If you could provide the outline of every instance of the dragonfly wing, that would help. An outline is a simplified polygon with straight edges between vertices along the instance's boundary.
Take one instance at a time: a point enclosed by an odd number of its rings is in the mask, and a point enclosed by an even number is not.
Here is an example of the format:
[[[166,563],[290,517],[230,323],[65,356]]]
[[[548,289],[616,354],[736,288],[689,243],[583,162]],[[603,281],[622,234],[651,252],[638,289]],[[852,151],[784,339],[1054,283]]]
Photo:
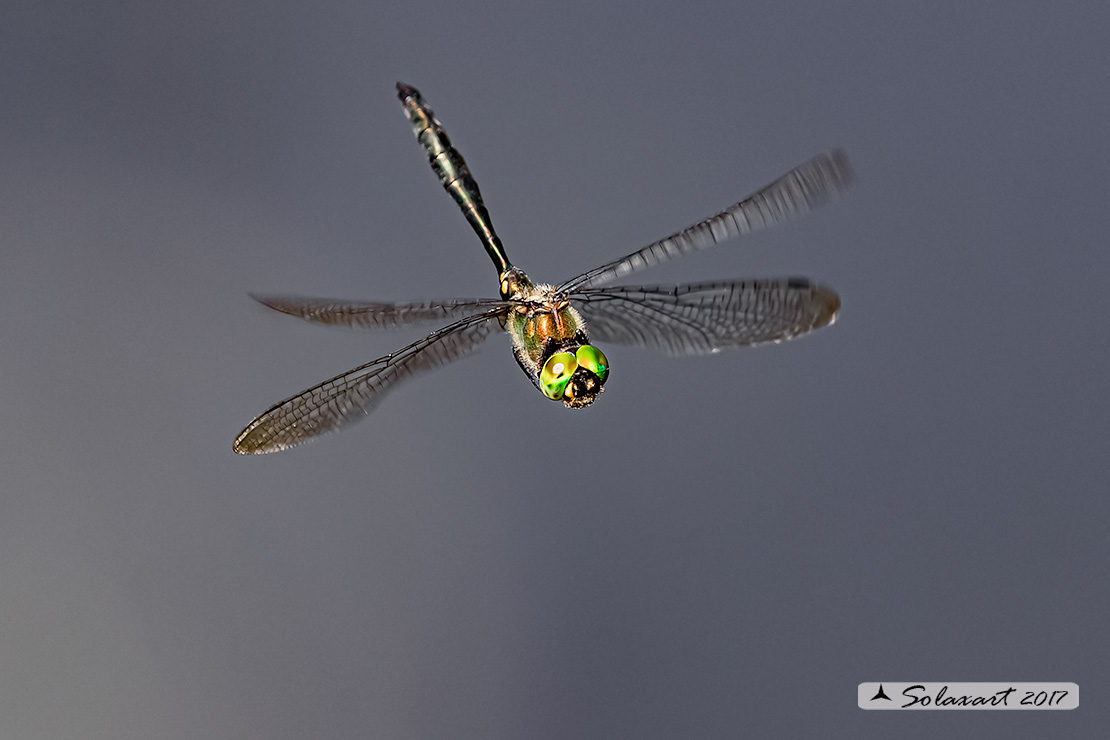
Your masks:
[[[845,189],[852,177],[847,157],[841,150],[836,150],[814,157],[742,201],[716,215],[628,255],[583,274],[559,286],[559,291],[566,292],[606,283],[635,271],[647,268],[691,252],[707,248],[734,237],[769,227],[779,222],[798,217],[827,202]]]
[[[636,287],[617,286],[579,291],[571,295],[572,303],[584,319],[592,340],[657,349],[676,356],[697,355],[767,342],[780,342],[832,323],[840,306],[839,298],[832,290],[803,278],[730,281],[672,286]]]
[[[413,303],[389,303],[346,301],[334,299],[291,296],[250,294],[254,299],[271,309],[315,323],[356,328],[375,329],[390,328],[429,321],[453,321],[503,305],[501,301],[490,299],[454,299]]]
[[[233,450],[240,454],[260,454],[286,449],[355,422],[374,409],[388,391],[401,381],[420,372],[454,361],[474,351],[498,326],[493,320],[507,311],[503,306],[463,319],[399,350],[319,384],[275,405],[251,422],[234,441]]]

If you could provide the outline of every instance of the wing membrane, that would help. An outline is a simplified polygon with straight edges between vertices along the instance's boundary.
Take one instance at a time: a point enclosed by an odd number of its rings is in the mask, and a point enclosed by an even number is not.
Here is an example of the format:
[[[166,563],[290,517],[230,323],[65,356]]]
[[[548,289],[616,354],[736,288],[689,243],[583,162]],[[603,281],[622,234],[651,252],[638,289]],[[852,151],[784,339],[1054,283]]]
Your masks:
[[[559,287],[560,291],[569,292],[582,288],[601,285],[638,270],[645,269],[685,254],[710,247],[737,236],[769,227],[779,222],[798,217],[829,201],[847,187],[852,175],[846,155],[837,149],[814,157],[742,201],[712,217],[619,259],[601,266],[570,280]]]
[[[455,299],[409,303],[390,303],[347,301],[336,299],[273,295],[252,295],[253,299],[272,309],[314,323],[365,329],[391,328],[429,321],[455,321],[467,316],[486,311],[502,305],[502,301],[490,299]]]
[[[260,454],[286,449],[355,422],[374,409],[388,391],[399,382],[420,372],[454,361],[474,351],[490,334],[497,325],[491,321],[508,310],[502,306],[463,319],[399,350],[319,384],[275,405],[251,422],[234,441],[233,450],[240,454]]]
[[[619,286],[579,291],[571,295],[573,304],[585,320],[592,340],[657,349],[676,356],[708,354],[725,349],[786,340],[833,322],[840,303],[834,291],[803,278],[730,281],[673,286],[631,287]]]

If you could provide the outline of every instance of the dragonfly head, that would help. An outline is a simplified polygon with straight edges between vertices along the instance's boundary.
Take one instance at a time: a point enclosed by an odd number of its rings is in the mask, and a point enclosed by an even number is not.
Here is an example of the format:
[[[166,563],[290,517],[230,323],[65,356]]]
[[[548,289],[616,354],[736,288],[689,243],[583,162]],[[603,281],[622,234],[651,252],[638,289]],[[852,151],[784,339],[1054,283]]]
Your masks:
[[[544,395],[553,400],[561,400],[569,408],[583,408],[590,405],[602,390],[609,373],[609,365],[606,357],[600,350],[590,344],[584,344],[570,347],[549,354],[542,367],[539,377],[539,386]]]

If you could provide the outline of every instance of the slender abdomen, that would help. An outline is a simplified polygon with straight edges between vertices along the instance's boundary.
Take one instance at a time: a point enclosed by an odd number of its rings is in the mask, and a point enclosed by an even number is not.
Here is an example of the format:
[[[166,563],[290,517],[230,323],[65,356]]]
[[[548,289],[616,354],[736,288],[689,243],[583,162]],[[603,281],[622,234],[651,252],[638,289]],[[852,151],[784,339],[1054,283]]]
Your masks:
[[[460,153],[453,147],[446,133],[418,91],[412,87],[399,82],[396,87],[406,115],[412,124],[418,141],[427,153],[432,168],[447,191],[459,206],[467,220],[482,242],[500,276],[511,266],[500,240],[496,233],[477,184]]]

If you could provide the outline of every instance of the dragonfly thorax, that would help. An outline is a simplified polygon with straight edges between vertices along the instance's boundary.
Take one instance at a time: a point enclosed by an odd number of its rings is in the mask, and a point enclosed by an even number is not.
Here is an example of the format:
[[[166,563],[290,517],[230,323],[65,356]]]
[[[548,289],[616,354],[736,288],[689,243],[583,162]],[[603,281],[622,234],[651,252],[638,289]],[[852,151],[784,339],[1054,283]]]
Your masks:
[[[570,408],[582,408],[591,404],[601,391],[608,374],[608,366],[604,354],[591,345],[584,320],[563,294],[552,286],[544,284],[533,286],[529,282],[527,290],[504,319],[504,328],[513,340],[514,354],[520,366],[540,391],[549,399],[561,401]]]
[[[588,344],[589,340],[584,321],[576,309],[550,286],[542,285],[534,287],[529,284],[528,293],[514,300],[515,305],[505,318],[505,329],[513,339],[514,346],[537,372],[549,355],[565,346],[570,346],[571,353],[578,344]]]

